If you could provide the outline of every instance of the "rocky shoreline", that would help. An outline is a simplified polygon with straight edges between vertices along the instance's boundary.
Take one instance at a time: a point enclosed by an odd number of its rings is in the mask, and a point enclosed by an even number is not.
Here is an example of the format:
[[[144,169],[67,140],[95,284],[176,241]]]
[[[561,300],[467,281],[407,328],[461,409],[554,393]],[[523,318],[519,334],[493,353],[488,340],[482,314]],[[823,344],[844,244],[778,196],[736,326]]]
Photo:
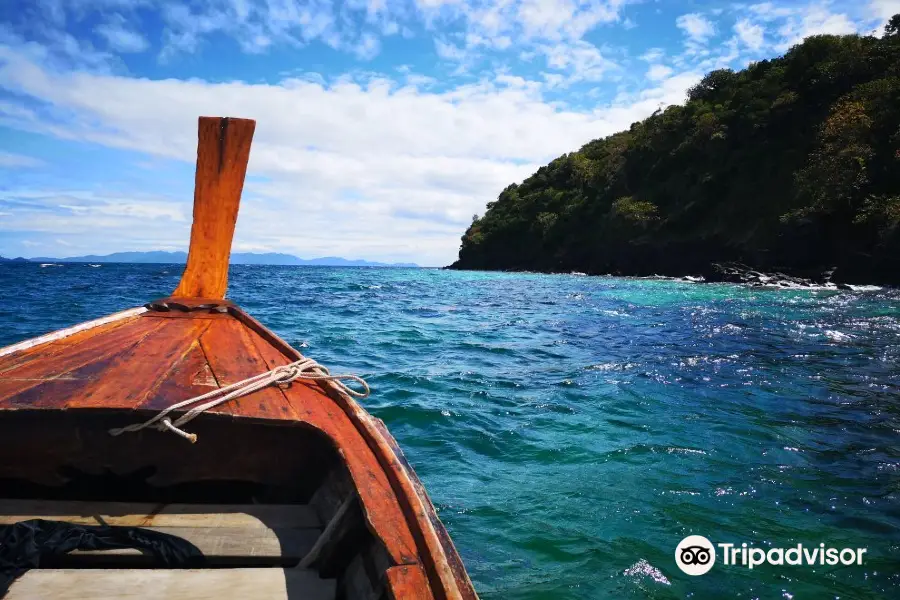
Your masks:
[[[734,261],[710,262],[705,269],[700,269],[693,275],[678,275],[670,273],[608,273],[550,270],[510,269],[469,269],[459,266],[458,262],[442,268],[449,270],[481,270],[507,272],[562,274],[582,276],[607,276],[672,279],[698,283],[731,283],[745,285],[752,287],[780,289],[799,289],[808,288],[858,291],[868,289],[879,289],[885,284],[880,282],[876,285],[863,284],[859,282],[848,283],[836,276],[837,268],[832,268],[804,272],[803,275],[787,273],[781,270],[763,271],[752,267],[744,263]]]
[[[809,277],[801,277],[778,271],[768,273],[757,270],[743,263],[737,262],[711,262],[708,268],[702,275],[703,281],[713,283],[737,283],[757,287],[795,288],[812,287],[833,287],[837,289],[854,289],[849,285],[842,282],[834,283],[832,279],[836,270],[835,268],[828,269]]]

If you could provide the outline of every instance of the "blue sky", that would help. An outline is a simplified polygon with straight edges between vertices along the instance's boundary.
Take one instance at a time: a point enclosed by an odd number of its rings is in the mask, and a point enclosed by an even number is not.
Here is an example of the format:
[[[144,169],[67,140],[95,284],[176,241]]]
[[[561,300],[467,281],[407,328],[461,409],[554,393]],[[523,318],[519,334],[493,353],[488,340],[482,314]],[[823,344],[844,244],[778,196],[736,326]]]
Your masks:
[[[235,239],[235,251],[286,251],[306,258],[329,255],[439,265],[453,261],[467,223],[509,183],[520,181],[551,159],[590,140],[625,128],[663,106],[684,101],[685,91],[707,71],[779,55],[806,36],[818,33],[872,33],[900,8],[900,0],[736,2],[625,0],[199,0],[185,3],[147,0],[8,0],[0,5],[0,256],[60,256],[128,250],[186,249],[190,227],[197,116],[206,115],[257,118],[257,131]]]

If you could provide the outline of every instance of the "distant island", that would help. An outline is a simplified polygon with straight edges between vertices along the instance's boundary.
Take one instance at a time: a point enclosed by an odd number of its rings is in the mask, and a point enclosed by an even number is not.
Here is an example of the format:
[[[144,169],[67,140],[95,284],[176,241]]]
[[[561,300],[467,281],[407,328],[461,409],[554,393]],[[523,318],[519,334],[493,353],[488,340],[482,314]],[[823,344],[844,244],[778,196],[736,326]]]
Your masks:
[[[295,265],[318,266],[418,268],[415,263],[385,263],[337,257],[324,257],[312,259],[302,259],[292,255],[281,253],[243,253],[237,252],[231,254],[231,264],[250,265]],[[20,257],[12,259],[0,257],[0,262],[78,263],[150,263],[173,264],[186,263],[187,252],[180,252],[148,251],[150,252],[120,252],[104,255],[89,255],[60,258],[46,257],[35,257],[28,259]]]
[[[713,263],[735,261],[754,269],[810,276],[834,269],[834,281],[900,284],[900,17],[891,18],[882,37],[816,35],[791,48],[783,57],[757,62],[738,72],[727,69],[712,71],[690,90],[685,105],[671,106],[617,134],[590,142],[577,151],[561,156],[521,183],[508,186],[480,219],[477,215],[463,236],[458,259],[450,268],[684,276],[709,272]]]

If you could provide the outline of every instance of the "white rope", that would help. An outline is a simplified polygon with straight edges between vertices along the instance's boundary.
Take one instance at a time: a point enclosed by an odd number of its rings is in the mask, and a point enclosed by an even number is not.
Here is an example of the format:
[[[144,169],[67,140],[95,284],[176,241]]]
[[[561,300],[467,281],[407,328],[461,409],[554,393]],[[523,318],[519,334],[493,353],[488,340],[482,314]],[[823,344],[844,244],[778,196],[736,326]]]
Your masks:
[[[298,379],[317,381],[329,381],[335,384],[343,391],[358,398],[366,398],[370,392],[368,385],[362,378],[351,374],[341,374],[331,375],[328,369],[309,357],[281,366],[266,372],[169,406],[152,418],[142,423],[134,424],[125,427],[110,429],[109,433],[114,436],[127,432],[136,432],[149,427],[153,427],[164,432],[168,430],[195,443],[198,435],[184,431],[180,428],[205,411],[231,400],[245,396],[273,384],[286,384]],[[174,411],[201,401],[207,401],[191,409],[173,421],[167,416]],[[360,392],[346,385],[342,380],[351,380],[360,384],[364,391]]]

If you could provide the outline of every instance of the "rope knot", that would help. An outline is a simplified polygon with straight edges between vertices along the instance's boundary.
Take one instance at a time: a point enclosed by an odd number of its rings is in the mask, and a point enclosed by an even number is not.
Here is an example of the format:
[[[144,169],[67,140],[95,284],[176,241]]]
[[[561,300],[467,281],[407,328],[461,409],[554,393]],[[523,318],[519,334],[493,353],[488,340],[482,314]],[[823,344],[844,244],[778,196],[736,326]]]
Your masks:
[[[209,409],[234,399],[245,396],[271,385],[286,385],[298,379],[329,382],[346,394],[359,398],[366,398],[371,393],[366,381],[356,375],[348,374],[331,375],[327,368],[307,357],[289,364],[280,366],[266,372],[226,386],[213,391],[172,405],[145,422],[108,430],[113,437],[126,432],[135,432],[148,427],[152,427],[162,432],[170,431],[195,443],[198,435],[187,432],[180,428],[200,414]],[[173,422],[167,415],[180,408],[194,404],[201,401],[207,401],[187,411]],[[358,391],[345,384],[343,380],[352,380],[362,385],[363,391]]]

